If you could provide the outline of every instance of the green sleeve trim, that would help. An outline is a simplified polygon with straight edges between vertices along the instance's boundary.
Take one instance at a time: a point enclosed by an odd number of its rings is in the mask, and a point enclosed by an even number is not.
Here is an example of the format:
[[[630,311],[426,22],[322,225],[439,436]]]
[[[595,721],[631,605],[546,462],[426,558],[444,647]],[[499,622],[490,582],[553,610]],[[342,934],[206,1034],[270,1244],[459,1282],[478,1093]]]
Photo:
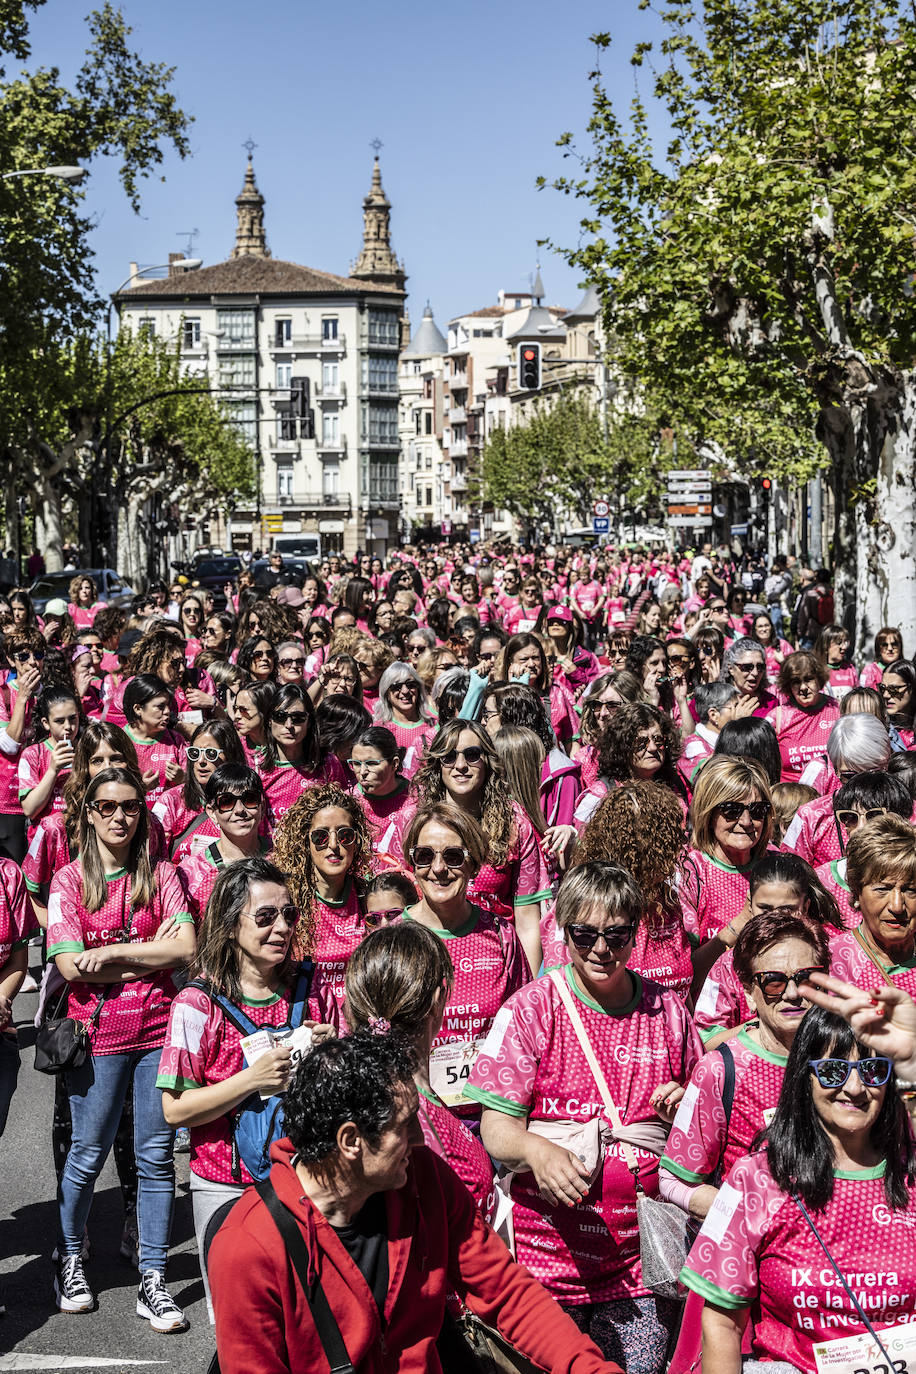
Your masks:
[[[731,1310],[740,1310],[751,1307],[751,1300],[741,1297],[721,1288],[704,1277],[695,1273],[685,1266],[680,1272],[679,1277],[680,1282],[706,1300],[718,1306]]]
[[[551,890],[547,889],[532,894],[524,895],[515,895],[513,898],[513,907],[521,907],[533,905],[549,899],[553,896]]]
[[[15,950],[29,945],[32,938],[40,932],[40,927],[36,924],[32,929],[24,933],[23,936],[12,944],[11,949]]]
[[[698,1185],[706,1183],[712,1175],[701,1175],[687,1169],[664,1154],[661,1157],[659,1167],[663,1168],[685,1182]]]
[[[47,952],[48,958],[52,958],[61,953],[82,953],[86,951],[83,942],[73,941],[63,941],[49,946]]]
[[[21,801],[35,788],[29,787],[27,788],[20,788],[18,792],[18,799]]]
[[[698,1032],[704,1045],[716,1035],[720,1034],[724,1030],[729,1029],[723,1026],[713,1026],[708,1028],[697,1027]]]
[[[26,888],[31,893],[37,895],[40,891],[40,885],[34,883],[27,878],[24,878]]]
[[[694,932],[685,932],[687,937],[688,944],[694,949],[699,948],[700,944],[700,936]]]
[[[528,1115],[528,1107],[512,1102],[492,1092],[472,1086],[464,1088],[464,1097],[475,1101],[484,1106],[511,1116],[525,1119]]]
[[[167,1089],[178,1092],[200,1088],[206,1086],[193,1080],[175,1075],[158,1074],[155,1085],[158,1089]]]
[[[173,917],[177,924],[185,924],[189,923],[194,924],[194,917],[189,911],[182,911]]]

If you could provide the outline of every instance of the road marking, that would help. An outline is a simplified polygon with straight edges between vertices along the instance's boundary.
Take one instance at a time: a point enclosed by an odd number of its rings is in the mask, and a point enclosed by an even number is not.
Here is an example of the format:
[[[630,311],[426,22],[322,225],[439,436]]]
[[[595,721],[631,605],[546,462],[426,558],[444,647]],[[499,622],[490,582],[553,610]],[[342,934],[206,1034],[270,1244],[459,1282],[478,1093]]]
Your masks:
[[[99,1369],[105,1367],[146,1367],[163,1365],[168,1362],[113,1358],[47,1355],[43,1354],[14,1353],[0,1357],[0,1371],[66,1370],[73,1369]]]

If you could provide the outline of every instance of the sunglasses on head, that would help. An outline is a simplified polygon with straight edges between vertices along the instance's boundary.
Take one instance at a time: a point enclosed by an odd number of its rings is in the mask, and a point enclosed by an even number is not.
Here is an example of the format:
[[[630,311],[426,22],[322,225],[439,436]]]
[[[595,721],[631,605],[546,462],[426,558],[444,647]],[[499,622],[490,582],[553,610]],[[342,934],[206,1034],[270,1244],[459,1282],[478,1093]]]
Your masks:
[[[849,809],[836,810],[837,820],[847,829],[854,829],[859,825],[871,821],[887,814],[886,808],[871,808],[862,813]]]
[[[132,818],[138,816],[143,804],[140,799],[133,798],[123,801],[118,801],[107,799],[95,800],[89,803],[90,808],[104,819],[111,819],[120,808],[125,817]]]
[[[821,1086],[828,1089],[839,1089],[845,1085],[852,1071],[856,1070],[863,1086],[870,1088],[881,1087],[888,1082],[893,1066],[889,1057],[876,1056],[852,1061],[842,1058],[828,1057],[808,1061]]]
[[[752,821],[764,821],[771,812],[771,803],[762,800],[757,802],[729,801],[721,803],[716,808],[726,821],[733,822],[738,821],[746,810]]]
[[[617,950],[624,948],[633,939],[636,929],[634,922],[623,925],[614,926],[601,930],[586,925],[576,924],[569,925],[564,929],[575,948],[581,952],[590,952],[600,938],[604,938],[608,949]]]
[[[441,756],[441,763],[448,767],[453,767],[462,756],[467,764],[472,765],[479,763],[484,756],[484,750],[480,745],[469,747],[465,749],[451,749]]]
[[[777,971],[763,971],[752,974],[754,982],[768,1000],[777,1000],[784,995],[790,982],[794,982],[797,988],[809,981],[811,974],[828,972],[823,966],[813,966],[800,969],[792,973],[785,973]]]
[[[272,712],[271,717],[272,721],[279,724],[289,724],[297,727],[306,723],[309,718],[305,712],[295,712],[291,711],[285,712],[281,710]]]
[[[289,928],[295,928],[299,918],[299,911],[296,906],[289,904],[279,908],[262,907],[249,917],[259,929],[265,929],[275,924],[278,919],[282,918]]]
[[[34,650],[30,649],[21,649],[13,652],[12,656],[15,661],[22,662],[32,659],[39,662],[43,660],[45,656],[45,651],[41,649]]]
[[[209,762],[215,762],[224,756],[223,752],[220,748],[212,747],[201,747],[189,745],[186,750],[186,755],[189,762],[194,763],[199,762],[202,758]]]
[[[468,852],[463,846],[447,846],[441,850],[436,850],[430,846],[415,846],[410,853],[411,860],[416,871],[428,871],[432,866],[437,856],[441,858],[446,867],[451,870],[458,870],[463,866],[468,857]]]
[[[239,803],[248,810],[255,810],[261,805],[262,796],[258,791],[250,790],[239,794],[225,793],[218,794],[213,804],[218,814],[227,815],[231,813]]]
[[[330,843],[332,834],[336,836],[338,843],[347,846],[354,844],[356,839],[356,831],[354,827],[349,825],[344,825],[337,827],[320,827],[309,831],[309,838],[316,849],[321,850],[327,848]]]

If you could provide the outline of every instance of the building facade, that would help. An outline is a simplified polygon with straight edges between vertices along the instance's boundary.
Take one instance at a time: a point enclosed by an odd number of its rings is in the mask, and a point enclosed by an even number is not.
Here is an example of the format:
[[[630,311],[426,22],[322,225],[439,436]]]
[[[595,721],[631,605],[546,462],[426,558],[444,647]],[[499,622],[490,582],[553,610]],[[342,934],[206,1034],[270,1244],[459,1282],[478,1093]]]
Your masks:
[[[369,192],[363,203],[363,245],[349,276],[341,276],[273,258],[264,227],[264,204],[250,159],[236,207],[236,239],[225,262],[189,269],[173,263],[166,278],[145,279],[132,263],[130,283],[114,297],[122,326],[179,342],[183,367],[215,387],[250,445],[258,497],[217,506],[201,514],[198,542],[243,550],[269,547],[274,534],[318,533],[323,550],[382,552],[399,541],[399,499],[398,358],[406,340],[405,273],[390,244],[390,210],[376,157]]]
[[[445,407],[446,340],[435,324],[431,307],[427,304],[422,320],[401,357],[400,370],[400,436],[401,450],[400,486],[403,532],[409,540],[437,540],[451,535],[454,522],[451,499],[445,495],[451,474],[443,447],[443,426]]]

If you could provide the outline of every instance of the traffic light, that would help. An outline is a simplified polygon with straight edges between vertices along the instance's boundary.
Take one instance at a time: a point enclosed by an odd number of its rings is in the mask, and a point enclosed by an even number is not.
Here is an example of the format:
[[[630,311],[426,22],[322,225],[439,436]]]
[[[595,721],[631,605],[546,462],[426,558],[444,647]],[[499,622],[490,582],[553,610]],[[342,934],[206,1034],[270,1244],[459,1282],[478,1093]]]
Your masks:
[[[539,390],[541,385],[541,346],[537,343],[520,344],[518,350],[518,360],[519,388],[523,390]]]
[[[760,481],[760,488],[762,500],[764,505],[768,504],[771,496],[772,484],[772,480],[768,477],[763,477]]]

